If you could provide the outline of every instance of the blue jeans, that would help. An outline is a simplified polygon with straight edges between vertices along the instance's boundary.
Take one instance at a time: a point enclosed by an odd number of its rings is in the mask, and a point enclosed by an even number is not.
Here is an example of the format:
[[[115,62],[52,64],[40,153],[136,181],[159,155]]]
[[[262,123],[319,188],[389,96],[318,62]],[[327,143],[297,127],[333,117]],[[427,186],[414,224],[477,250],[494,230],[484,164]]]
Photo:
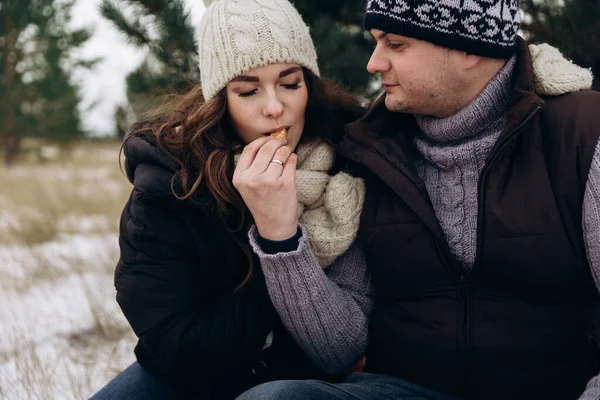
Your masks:
[[[158,377],[149,372],[143,368],[136,361],[134,363],[114,378],[97,393],[90,398],[90,400],[148,400],[179,399],[192,398],[192,396],[181,393],[174,389]]]
[[[236,400],[273,400],[277,399],[294,400],[303,400],[307,399],[318,400],[452,400],[456,399],[398,378],[384,375],[358,372],[351,375],[344,383],[336,384],[330,384],[322,381],[310,380],[287,380],[264,383],[249,390],[240,395]]]

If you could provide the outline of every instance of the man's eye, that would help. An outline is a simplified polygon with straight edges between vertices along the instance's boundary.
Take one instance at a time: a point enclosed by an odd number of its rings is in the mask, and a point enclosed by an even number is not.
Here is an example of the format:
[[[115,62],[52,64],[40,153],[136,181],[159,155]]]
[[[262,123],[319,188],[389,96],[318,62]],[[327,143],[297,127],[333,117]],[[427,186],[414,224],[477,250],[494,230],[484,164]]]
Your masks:
[[[254,95],[257,91],[257,89],[255,89],[253,90],[248,92],[244,92],[238,93],[238,96],[241,97],[248,97]]]
[[[389,43],[388,46],[390,49],[395,50],[399,49],[404,44],[400,43],[401,44],[395,43]]]

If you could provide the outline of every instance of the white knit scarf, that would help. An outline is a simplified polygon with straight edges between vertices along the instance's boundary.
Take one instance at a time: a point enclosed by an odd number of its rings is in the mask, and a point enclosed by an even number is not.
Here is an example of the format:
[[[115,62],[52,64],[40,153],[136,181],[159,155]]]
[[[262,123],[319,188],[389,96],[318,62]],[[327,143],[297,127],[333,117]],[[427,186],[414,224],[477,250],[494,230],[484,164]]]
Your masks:
[[[320,138],[299,145],[296,150],[298,157],[298,164],[296,174],[296,182],[298,194],[298,217],[307,234],[313,253],[322,267],[330,266],[336,258],[347,250],[356,238],[361,214],[365,197],[365,186],[362,179],[353,177],[343,172],[331,176],[327,173],[333,165],[335,157],[335,149]]]

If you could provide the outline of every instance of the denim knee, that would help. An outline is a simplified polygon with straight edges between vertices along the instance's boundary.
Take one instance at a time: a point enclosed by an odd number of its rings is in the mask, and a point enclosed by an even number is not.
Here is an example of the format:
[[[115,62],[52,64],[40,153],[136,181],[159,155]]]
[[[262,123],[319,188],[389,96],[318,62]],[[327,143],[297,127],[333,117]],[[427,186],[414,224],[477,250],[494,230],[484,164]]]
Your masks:
[[[283,380],[279,381],[274,381],[261,384],[241,394],[236,400],[276,400],[274,399],[304,400],[308,398],[315,398],[310,396],[314,389],[310,381],[292,380]]]
[[[92,396],[89,400],[149,400],[171,398],[174,392],[168,385],[143,368],[136,362],[135,362],[105,385],[101,390]]]

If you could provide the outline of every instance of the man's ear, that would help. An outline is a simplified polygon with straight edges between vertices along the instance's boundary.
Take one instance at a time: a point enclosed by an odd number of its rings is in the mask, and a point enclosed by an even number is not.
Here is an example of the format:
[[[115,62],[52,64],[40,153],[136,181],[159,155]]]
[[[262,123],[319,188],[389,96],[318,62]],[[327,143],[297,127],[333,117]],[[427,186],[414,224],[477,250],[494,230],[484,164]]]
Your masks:
[[[477,55],[466,53],[461,52],[462,59],[461,62],[464,70],[470,70],[477,66],[481,61],[483,57]]]

